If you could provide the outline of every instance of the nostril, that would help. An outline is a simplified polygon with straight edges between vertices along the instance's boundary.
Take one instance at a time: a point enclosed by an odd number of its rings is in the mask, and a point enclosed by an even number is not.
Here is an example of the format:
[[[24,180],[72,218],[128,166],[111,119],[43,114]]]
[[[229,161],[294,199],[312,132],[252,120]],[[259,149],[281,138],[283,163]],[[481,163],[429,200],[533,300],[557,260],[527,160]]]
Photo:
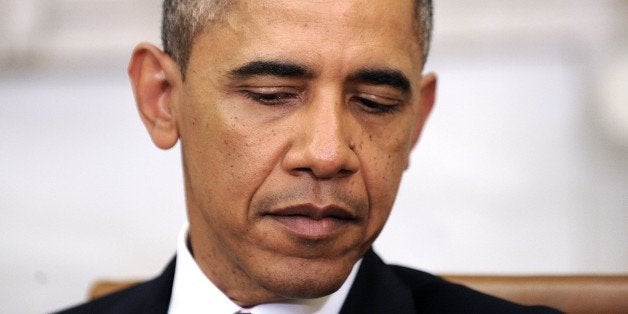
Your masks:
[[[343,168],[341,165],[318,165],[311,167],[300,167],[292,169],[290,172],[293,176],[309,175],[319,180],[323,180],[330,179],[337,177],[347,177],[356,172],[350,169]]]
[[[313,170],[309,168],[305,167],[299,167],[301,168],[297,168],[293,169],[293,172],[298,173],[313,173]]]
[[[348,169],[341,169],[338,174],[339,177],[347,177],[355,173],[355,171]]]

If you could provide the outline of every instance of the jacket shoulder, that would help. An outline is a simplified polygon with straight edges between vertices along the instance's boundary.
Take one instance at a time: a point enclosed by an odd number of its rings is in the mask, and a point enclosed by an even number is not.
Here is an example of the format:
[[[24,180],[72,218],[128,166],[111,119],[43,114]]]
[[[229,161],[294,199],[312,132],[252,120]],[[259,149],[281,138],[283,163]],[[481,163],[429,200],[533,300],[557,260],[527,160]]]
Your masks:
[[[59,314],[103,313],[103,314],[114,313],[166,313],[169,305],[174,274],[175,259],[173,259],[165,269],[162,274],[152,280],[141,283],[120,291],[116,292],[77,306],[60,311]]]
[[[449,282],[440,277],[421,271],[401,266],[393,265],[388,265],[390,269],[411,292],[416,306],[418,307],[420,312],[449,313],[561,313],[549,307],[539,306],[526,306],[518,304],[483,293],[472,289],[465,286]]]

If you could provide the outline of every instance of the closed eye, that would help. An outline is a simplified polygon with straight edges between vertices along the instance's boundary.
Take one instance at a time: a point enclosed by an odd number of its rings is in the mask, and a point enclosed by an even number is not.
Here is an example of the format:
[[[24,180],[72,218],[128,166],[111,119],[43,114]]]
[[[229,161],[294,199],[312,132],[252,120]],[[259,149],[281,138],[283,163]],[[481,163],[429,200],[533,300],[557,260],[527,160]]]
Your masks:
[[[363,108],[367,112],[375,114],[390,114],[396,112],[400,110],[400,101],[392,101],[384,103],[377,102],[365,97],[353,96],[352,101],[359,103]]]
[[[291,100],[298,98],[298,95],[294,93],[282,92],[254,92],[249,90],[245,90],[241,92],[243,92],[244,96],[257,102],[266,105],[281,105]]]

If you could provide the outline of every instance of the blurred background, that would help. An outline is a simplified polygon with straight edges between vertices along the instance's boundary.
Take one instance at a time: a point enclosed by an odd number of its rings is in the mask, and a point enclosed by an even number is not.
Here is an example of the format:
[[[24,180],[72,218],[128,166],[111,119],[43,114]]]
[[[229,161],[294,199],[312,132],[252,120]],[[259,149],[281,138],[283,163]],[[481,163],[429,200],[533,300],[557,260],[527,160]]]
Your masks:
[[[558,274],[585,273],[628,273],[628,0],[529,0],[525,1],[477,0],[435,0],[435,27],[433,47],[426,69],[439,73],[439,93],[435,110],[412,159],[390,221],[375,246],[386,260],[438,273]],[[134,45],[141,40],[159,43],[160,0],[0,0],[0,226],[0,282],[0,313],[42,313],[83,301],[90,283],[99,278],[123,279],[151,277],[159,272],[175,251],[177,233],[185,218],[179,150],[161,151],[153,146],[138,117],[126,75],[126,65]]]

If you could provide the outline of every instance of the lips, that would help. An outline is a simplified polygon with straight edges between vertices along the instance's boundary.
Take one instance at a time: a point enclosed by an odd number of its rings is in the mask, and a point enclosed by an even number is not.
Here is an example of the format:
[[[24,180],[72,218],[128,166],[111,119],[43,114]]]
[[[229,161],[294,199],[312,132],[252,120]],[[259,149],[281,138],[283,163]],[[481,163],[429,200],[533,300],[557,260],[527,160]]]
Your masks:
[[[321,240],[330,238],[342,231],[344,228],[357,221],[357,217],[348,210],[334,205],[322,207],[319,207],[309,204],[286,207],[280,209],[272,210],[264,215],[280,224],[287,232],[295,236],[311,240]]]

